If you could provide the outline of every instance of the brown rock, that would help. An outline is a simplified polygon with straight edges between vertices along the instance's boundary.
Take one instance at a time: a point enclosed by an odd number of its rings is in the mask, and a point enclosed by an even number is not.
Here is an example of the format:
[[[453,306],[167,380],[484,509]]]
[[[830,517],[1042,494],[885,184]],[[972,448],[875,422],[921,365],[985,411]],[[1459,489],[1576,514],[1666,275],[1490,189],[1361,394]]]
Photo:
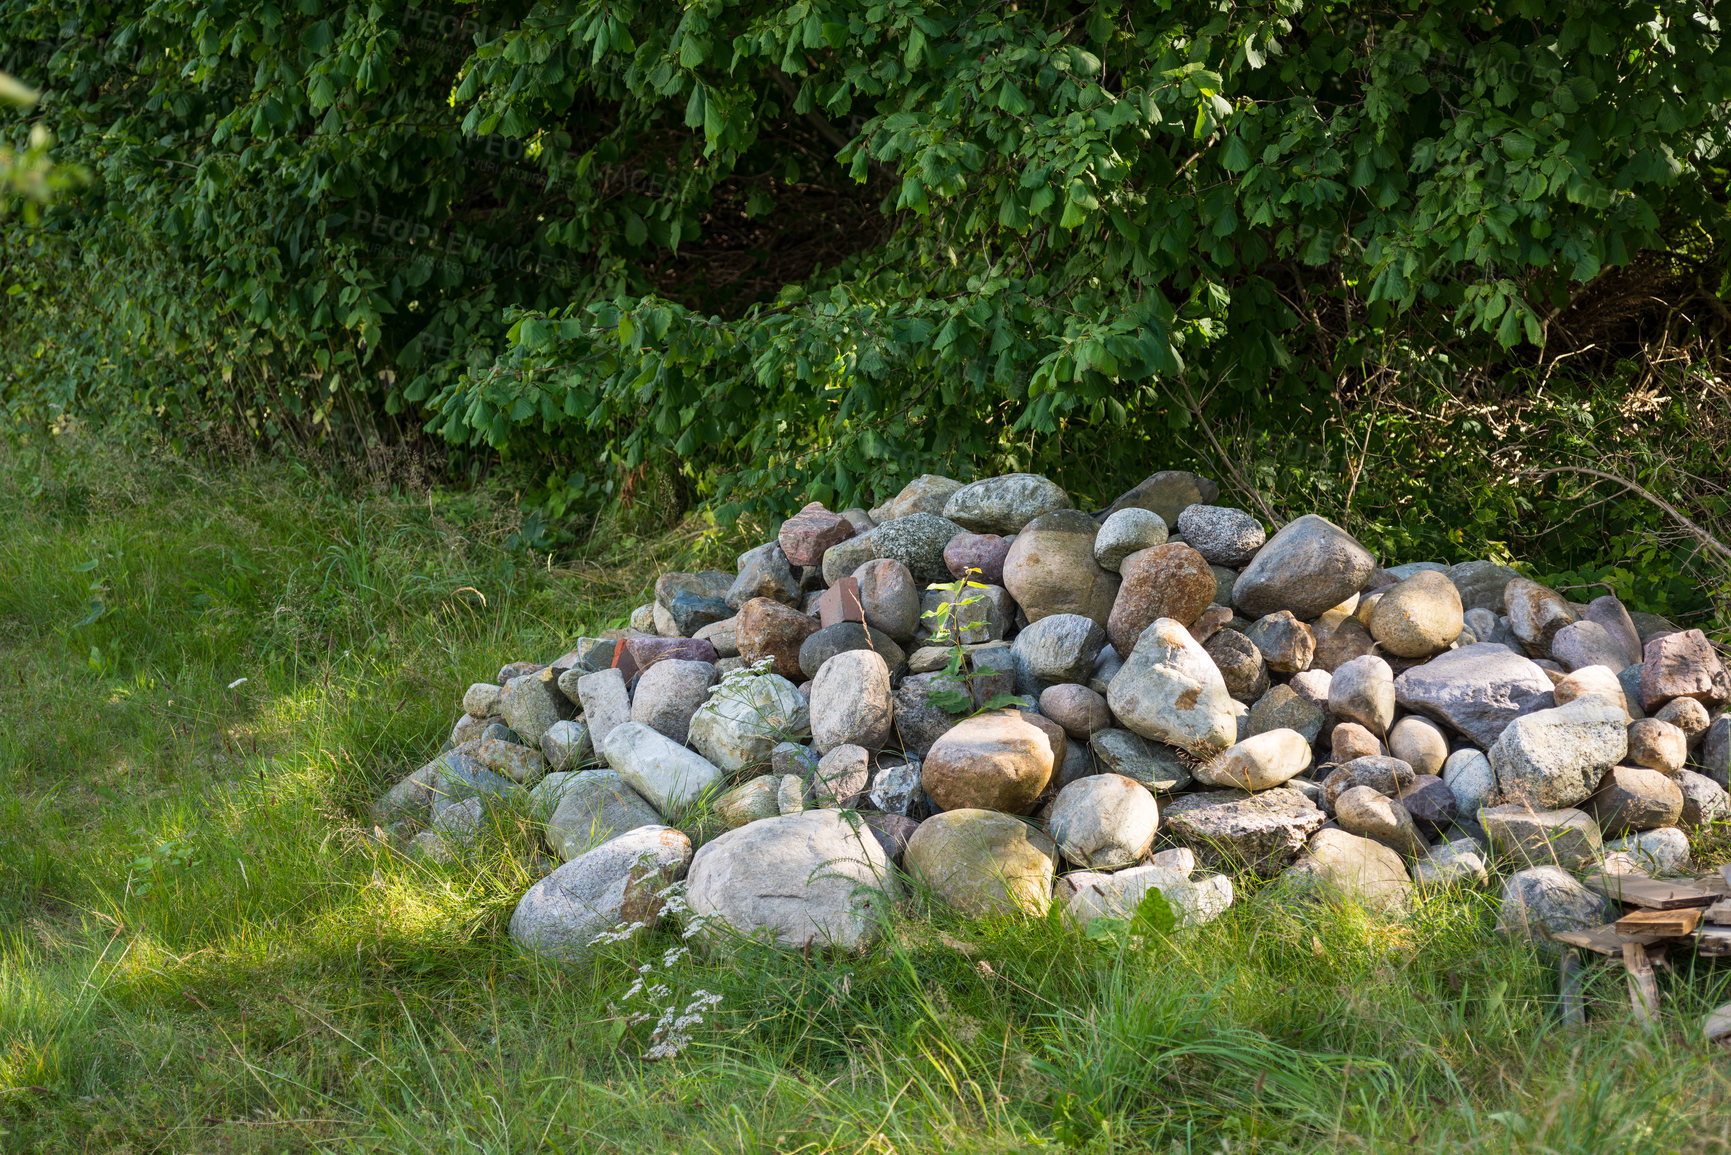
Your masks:
[[[1615,837],[1631,832],[1676,825],[1681,816],[1684,802],[1681,790],[1671,778],[1658,771],[1643,767],[1617,766],[1606,774],[1597,791],[1582,805],[1597,820],[1605,837]]]
[[[1095,732],[1111,727],[1112,721],[1105,697],[1083,685],[1066,683],[1048,687],[1040,694],[1039,703],[1041,713],[1062,727],[1070,737],[1085,741]]]
[[[944,549],[944,560],[952,575],[958,579],[968,575],[970,570],[979,571],[968,579],[992,585],[1003,585],[1004,566],[1011,544],[1007,539],[997,534],[980,534],[965,532],[956,535]]]
[[[1105,624],[1114,649],[1121,654],[1130,654],[1142,632],[1159,617],[1172,619],[1187,627],[1198,619],[1209,606],[1217,589],[1213,573],[1202,555],[1184,543],[1169,543],[1133,553],[1122,560],[1119,570],[1123,580]]]
[[[1300,621],[1288,611],[1282,610],[1259,619],[1246,631],[1246,635],[1261,651],[1269,668],[1277,673],[1294,674],[1308,669],[1314,658],[1317,644],[1315,635],[1310,626]]]
[[[1058,755],[1048,734],[1017,711],[1005,711],[968,718],[948,730],[933,744],[922,765],[922,787],[940,809],[951,810],[975,808],[1017,814],[1028,812],[1045,788],[1058,764]]]
[[[1554,635],[1565,626],[1577,620],[1579,616],[1573,607],[1559,594],[1528,579],[1516,577],[1505,586],[1504,595],[1510,627],[1522,644],[1535,654],[1548,655]]]
[[[1387,755],[1388,751],[1379,738],[1367,728],[1355,722],[1344,722],[1335,726],[1331,734],[1331,762],[1343,764],[1362,757]]]
[[[1243,634],[1231,629],[1222,629],[1210,637],[1204,648],[1220,671],[1229,693],[1234,699],[1247,705],[1255,703],[1268,689],[1270,682],[1266,666],[1260,650]]]
[[[860,586],[856,577],[850,575],[819,595],[817,605],[820,627],[826,627],[844,622],[864,623],[866,619],[860,596]]]
[[[765,658],[774,658],[774,672],[795,682],[805,680],[798,660],[801,644],[820,627],[817,621],[773,599],[760,597],[746,602],[737,615],[736,638],[740,657],[749,665]]]
[[[1687,747],[1692,750],[1697,747],[1709,728],[1711,719],[1706,707],[1694,698],[1675,698],[1657,711],[1652,717],[1676,726],[1685,736]]]
[[[1337,608],[1329,611],[1317,619],[1312,628],[1316,641],[1311,667],[1331,673],[1349,661],[1375,652],[1375,642],[1363,624],[1351,615]]]
[[[854,527],[847,519],[826,509],[819,501],[808,504],[792,517],[782,523],[778,536],[778,542],[789,563],[802,566],[820,565],[826,550],[855,535]]]
[[[1036,517],[1021,529],[1007,553],[1003,568],[1003,585],[1021,608],[1029,623],[1060,612],[1078,614],[1105,626],[1119,588],[1119,576],[1103,569],[1094,558],[1093,543],[1098,527],[1090,516],[1075,510],[1059,510]]]
[[[1685,765],[1688,749],[1688,740],[1683,731],[1670,723],[1654,717],[1632,722],[1628,729],[1628,746],[1627,761],[1633,765],[1652,769],[1673,777]]]

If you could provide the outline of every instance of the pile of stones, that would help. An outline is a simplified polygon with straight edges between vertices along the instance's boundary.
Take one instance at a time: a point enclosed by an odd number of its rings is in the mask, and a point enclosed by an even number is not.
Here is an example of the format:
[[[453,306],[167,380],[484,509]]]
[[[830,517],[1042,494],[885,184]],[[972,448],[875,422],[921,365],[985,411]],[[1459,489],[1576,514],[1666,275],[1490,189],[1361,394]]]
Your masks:
[[[1160,472],[1091,515],[1048,478],[1020,473],[970,482],[923,475],[873,511],[808,505],[728,572],[665,573],[626,629],[583,638],[547,665],[515,663],[468,689],[447,751],[394,786],[376,805],[380,833],[413,853],[449,859],[489,837],[500,807],[532,815],[558,864],[523,896],[510,931],[526,947],[565,959],[580,957],[597,936],[653,925],[673,898],[701,925],[800,947],[867,944],[911,880],[965,913],[1043,912],[1055,902],[1076,922],[1129,914],[1156,888],[1183,923],[1205,922],[1233,902],[1233,877],[1261,876],[1399,911],[1429,889],[1502,882],[1502,927],[1541,938],[1603,921],[1606,902],[1577,879],[1584,870],[1661,875],[1688,867],[1690,827],[1730,819],[1731,679],[1707,637],[1602,597],[1581,605],[1490,560],[1384,566],[1351,535],[1319,515],[1302,516],[1270,533],[1251,513],[1217,504],[1217,485],[1189,472]]]

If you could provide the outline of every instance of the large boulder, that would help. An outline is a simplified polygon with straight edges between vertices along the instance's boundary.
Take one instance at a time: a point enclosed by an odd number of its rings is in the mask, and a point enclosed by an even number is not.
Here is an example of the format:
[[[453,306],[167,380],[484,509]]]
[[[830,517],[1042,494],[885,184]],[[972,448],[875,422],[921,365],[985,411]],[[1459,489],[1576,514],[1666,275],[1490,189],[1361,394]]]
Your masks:
[[[936,815],[922,823],[909,840],[903,855],[907,870],[931,890],[935,897],[965,913],[976,916],[1020,912],[1043,915],[1050,902],[1057,846],[1034,826],[1009,815],[982,809],[958,809]]]
[[[1286,875],[1289,884],[1308,891],[1329,890],[1375,909],[1397,912],[1410,905],[1413,894],[1412,882],[1401,856],[1381,842],[1340,829],[1330,828],[1318,831],[1309,841],[1302,854]]]
[[[1457,589],[1447,577],[1434,571],[1422,570],[1389,588],[1377,602],[1366,625],[1374,639],[1388,652],[1400,657],[1423,658],[1442,652],[1460,635],[1464,624],[1462,603]]]
[[[1213,574],[1203,556],[1183,542],[1170,542],[1128,555],[1120,563],[1121,582],[1105,622],[1110,641],[1120,654],[1128,654],[1148,625],[1161,618],[1169,618],[1188,628],[1212,603],[1217,589]]]
[[[1598,861],[1603,856],[1603,840],[1598,826],[1590,816],[1577,809],[1536,810],[1518,803],[1483,808],[1478,814],[1493,853],[1500,858],[1522,864],[1555,865],[1570,869],[1582,869]]]
[[[1483,748],[1493,744],[1513,719],[1551,706],[1552,683],[1545,671],[1529,659],[1498,644],[1482,642],[1465,646],[1403,671],[1394,681],[1395,702],[1403,708],[1436,718]]]
[[[1377,567],[1374,558],[1349,533],[1318,515],[1307,515],[1289,523],[1270,538],[1236,580],[1233,592],[1233,606],[1248,618],[1258,618],[1285,608],[1304,621],[1312,620],[1364,588]]]
[[[1541,810],[1575,806],[1591,795],[1606,772],[1623,760],[1628,745],[1622,711],[1598,698],[1583,698],[1566,705],[1525,715],[1511,722],[1487,752],[1502,797],[1507,802],[1528,804]]]
[[[1134,865],[1147,854],[1158,824],[1158,808],[1153,796],[1144,786],[1122,775],[1109,773],[1086,776],[1069,783],[1058,792],[1047,821],[1047,828],[1066,860],[1079,866],[1100,870],[1111,870]]]
[[[836,810],[817,809],[765,819],[731,830],[701,847],[691,863],[687,901],[693,915],[703,920],[704,934],[714,941],[728,930],[796,950],[823,946],[852,952],[872,943],[879,935],[900,889],[880,841],[862,821]]]
[[[943,515],[963,528],[977,533],[1018,534],[1031,522],[1045,514],[1072,508],[1071,500],[1062,488],[1046,478],[1034,474],[1016,473],[981,479],[964,486],[953,493],[945,504]]]
[[[860,649],[844,651],[827,660],[813,678],[810,700],[813,743],[821,754],[843,744],[852,744],[880,750],[893,734],[893,707],[889,668],[883,657],[871,650]]]
[[[544,836],[549,848],[563,861],[570,860],[622,834],[647,826],[659,826],[663,821],[661,814],[611,770],[592,770],[550,775],[531,793],[532,812],[543,821]]]
[[[613,730],[606,741],[605,756],[614,772],[661,814],[671,817],[686,810],[724,778],[719,767],[643,723],[627,722]]]
[[[1144,630],[1108,687],[1108,703],[1113,713],[1130,729],[1143,736],[1188,750],[1209,752],[1223,749],[1237,740],[1237,716],[1243,709],[1233,700],[1215,663],[1179,621],[1161,618]]]
[[[1236,790],[1209,791],[1179,796],[1164,805],[1162,826],[1171,840],[1192,850],[1200,862],[1226,869],[1250,868],[1263,877],[1271,877],[1290,863],[1327,816],[1299,791],[1284,786],[1254,794]]]
[[[711,691],[709,698],[693,713],[688,730],[690,744],[707,760],[732,775],[751,766],[767,763],[776,744],[786,738],[807,733],[811,727],[808,703],[791,681],[775,673],[758,675],[736,670]]]
[[[944,809],[986,809],[1020,814],[1030,810],[1052,777],[1060,755],[1047,732],[1020,711],[1006,710],[967,718],[947,730],[934,742],[923,761],[922,786],[937,807]]]
[[[587,954],[597,936],[624,927],[639,930],[655,926],[667,901],[661,892],[682,876],[692,857],[690,841],[681,831],[665,826],[644,826],[612,839],[568,861],[534,884],[519,902],[510,920],[509,935],[519,946],[564,962],[580,961]]]
[[[1531,939],[1545,946],[1561,949],[1552,939],[1555,934],[1590,929],[1616,918],[1616,907],[1606,898],[1589,890],[1562,869],[1553,865],[1542,865],[1520,871],[1510,876],[1504,884],[1497,929],[1507,935]]]
[[[1078,614],[1105,626],[1119,590],[1119,577],[1101,567],[1094,557],[1095,522],[1085,514],[1066,509],[1036,517],[1018,533],[1006,556],[1003,568],[1004,585],[1031,623],[1054,614]]]

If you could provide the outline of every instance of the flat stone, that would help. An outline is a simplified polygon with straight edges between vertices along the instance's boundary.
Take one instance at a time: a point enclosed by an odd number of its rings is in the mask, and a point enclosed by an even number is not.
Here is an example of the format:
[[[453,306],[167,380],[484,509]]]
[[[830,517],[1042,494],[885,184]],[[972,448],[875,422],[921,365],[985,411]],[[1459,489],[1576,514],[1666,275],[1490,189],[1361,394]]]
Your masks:
[[[1139,507],[1126,507],[1108,516],[1101,524],[1094,542],[1095,560],[1105,569],[1111,572],[1118,572],[1123,559],[1130,554],[1165,543],[1169,535],[1169,525],[1156,513]]]
[[[814,676],[810,701],[813,742],[820,754],[849,743],[871,749],[883,748],[893,734],[893,710],[889,667],[877,652],[856,649],[842,652],[827,660]]]
[[[1105,622],[1110,640],[1118,653],[1128,654],[1149,625],[1163,617],[1188,627],[1211,605],[1215,592],[1215,580],[1204,557],[1186,544],[1171,542],[1125,556],[1120,565],[1122,580]]]
[[[1359,543],[1339,527],[1318,515],[1306,515],[1281,528],[1262,548],[1236,580],[1232,604],[1248,617],[1255,618],[1286,609],[1302,620],[1312,620],[1363,588],[1375,568],[1375,560]]]
[[[773,672],[785,678],[800,679],[803,675],[799,660],[801,647],[820,627],[818,622],[796,609],[770,598],[753,598],[742,605],[735,620],[738,654],[749,666],[770,658]]]
[[[1387,733],[1392,722],[1396,702],[1393,672],[1386,661],[1373,654],[1346,662],[1332,673],[1329,697],[1329,712],[1337,718],[1358,723],[1374,734],[1380,736]]]
[[[1122,775],[1108,773],[1083,777],[1065,786],[1059,791],[1046,826],[1066,861],[1089,869],[1110,870],[1133,865],[1146,856],[1158,824],[1158,809],[1153,795],[1142,785]]]
[[[1304,848],[1302,855],[1287,873],[1288,885],[1307,891],[1325,889],[1371,908],[1391,912],[1403,911],[1410,903],[1413,889],[1411,879],[1399,854],[1379,842],[1336,828],[1318,830]]]
[[[770,542],[742,553],[737,560],[737,576],[724,597],[727,604],[737,610],[754,598],[767,598],[798,609],[802,602],[802,584],[778,542]]]
[[[775,673],[753,674],[747,669],[727,675],[692,716],[687,730],[690,744],[707,760],[731,775],[769,762],[778,743],[810,731],[810,706],[791,681]]]
[[[778,533],[778,543],[787,559],[792,565],[805,566],[819,565],[825,552],[830,548],[855,535],[854,527],[847,519],[826,509],[819,501],[806,505],[795,515],[782,523]]]
[[[1525,803],[1541,810],[1573,806],[1589,798],[1606,772],[1622,760],[1627,750],[1626,732],[1620,712],[1600,699],[1582,699],[1567,705],[1526,715],[1511,722],[1487,753],[1497,779],[1499,795],[1508,802]]]
[[[657,924],[666,902],[660,893],[683,876],[692,856],[690,841],[682,832],[665,826],[645,826],[613,839],[566,862],[533,885],[517,904],[508,928],[513,941],[525,949],[568,963],[586,958],[597,936],[623,925],[645,930]]]
[[[1234,790],[1212,791],[1178,796],[1163,807],[1163,828],[1172,840],[1191,849],[1200,863],[1224,869],[1249,868],[1262,877],[1272,877],[1289,864],[1326,820],[1325,814],[1298,791],[1286,786],[1252,794]]]
[[[893,558],[907,567],[919,587],[943,581],[949,577],[944,551],[948,544],[963,528],[951,520],[928,513],[915,514],[880,523],[870,534],[875,557]],[[829,567],[826,554],[825,570],[827,579]]]
[[[1262,525],[1256,518],[1240,509],[1194,503],[1180,513],[1176,528],[1188,544],[1212,564],[1237,568],[1249,561],[1266,542],[1266,535]]]
[[[937,807],[944,810],[981,809],[1020,814],[1030,810],[1050,780],[1061,756],[1046,732],[1019,711],[1002,711],[965,719],[946,731],[933,745],[923,761],[922,787]]]
[[[963,532],[952,539],[944,550],[945,563],[954,578],[978,581],[989,584],[1002,585],[1005,560],[1011,545],[1008,539],[996,533],[980,534]]]
[[[1616,907],[1607,899],[1587,889],[1564,870],[1552,865],[1541,865],[1512,874],[1503,885],[1497,930],[1507,935],[1530,939],[1558,952],[1564,948],[1552,939],[1555,934],[1590,929],[1616,918]]]
[[[1313,759],[1310,744],[1303,735],[1292,729],[1276,729],[1249,737],[1231,746],[1214,758],[1196,768],[1195,777],[1205,785],[1255,792],[1280,786],[1310,768]]]
[[[1390,754],[1412,765],[1416,773],[1423,775],[1438,775],[1449,754],[1448,740],[1439,727],[1427,719],[1416,715],[1401,718],[1390,731],[1388,743]]]
[[[1177,749],[1162,743],[1152,742],[1128,730],[1109,728],[1100,730],[1090,736],[1089,747],[1102,771],[1116,773],[1137,781],[1155,793],[1172,793],[1190,788],[1193,778],[1192,771]]]
[[[1109,707],[1126,727],[1146,737],[1191,751],[1222,750],[1237,740],[1237,707],[1211,657],[1189,635],[1180,622],[1160,618],[1146,629],[1111,682],[1107,694]]]
[[[1424,570],[1404,579],[1386,591],[1378,601],[1366,624],[1372,636],[1388,653],[1407,658],[1424,658],[1441,652],[1457,639],[1464,625],[1463,610],[1457,589],[1447,577],[1434,571]]]
[[[1050,901],[1057,849],[1051,838],[1023,821],[1009,815],[982,809],[949,810],[925,820],[910,838],[903,857],[908,871],[930,888],[935,897],[964,913],[976,916],[1021,912],[1044,915]]]
[[[982,479],[964,486],[950,496],[944,508],[943,515],[965,529],[980,533],[1017,534],[1038,517],[1055,511],[1072,509],[1071,500],[1061,487],[1039,475],[1016,473]]]
[[[1616,766],[1606,773],[1598,788],[1584,803],[1583,808],[1597,820],[1604,835],[1614,837],[1632,832],[1676,825],[1681,817],[1683,802],[1681,790],[1671,778],[1659,771],[1643,767]]]
[[[1499,644],[1481,643],[1461,647],[1401,673],[1394,681],[1394,701],[1403,708],[1432,717],[1462,734],[1480,747],[1489,747],[1516,718],[1551,706],[1552,681],[1537,664]]]
[[[1521,804],[1506,804],[1484,808],[1478,814],[1489,840],[1492,852],[1499,858],[1530,865],[1555,865],[1570,869],[1583,869],[1596,862],[1603,854],[1603,842],[1599,828],[1590,815],[1573,808],[1535,810]]]
[[[1133,507],[1147,509],[1159,515],[1168,526],[1175,525],[1183,510],[1192,504],[1211,504],[1219,497],[1219,488],[1213,481],[1187,471],[1162,471],[1154,474],[1117,498],[1100,516],[1108,517],[1123,509]]]
[[[852,952],[868,946],[880,936],[890,909],[902,893],[882,844],[865,825],[834,810],[819,809],[757,821],[725,833],[700,848],[691,863],[687,902],[694,916],[710,921],[709,937],[718,938],[721,927],[792,950],[823,948]]]
[[[1640,704],[1644,712],[1651,713],[1672,699],[1683,697],[1694,698],[1710,709],[1723,704],[1731,694],[1731,680],[1711,644],[1700,629],[1692,629],[1656,638],[1646,644],[1640,684]]]
[[[1054,614],[1079,614],[1105,626],[1121,584],[1117,575],[1103,569],[1093,557],[1097,524],[1085,514],[1067,509],[1038,516],[1024,526],[1011,544],[1003,566],[1003,583],[1031,623]]]

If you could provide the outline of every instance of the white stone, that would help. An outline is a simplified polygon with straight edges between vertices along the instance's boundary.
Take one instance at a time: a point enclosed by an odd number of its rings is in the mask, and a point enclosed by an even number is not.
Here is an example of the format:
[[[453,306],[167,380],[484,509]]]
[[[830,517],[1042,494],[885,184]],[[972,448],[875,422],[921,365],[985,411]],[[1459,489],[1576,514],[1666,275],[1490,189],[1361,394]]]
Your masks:
[[[768,761],[776,743],[810,731],[809,705],[792,682],[776,674],[752,674],[744,670],[729,675],[711,691],[708,700],[693,713],[688,729],[690,744],[712,763],[731,773]]]
[[[628,722],[615,728],[606,740],[605,753],[608,763],[621,779],[661,813],[670,817],[686,809],[724,779],[720,769],[697,753],[675,743],[651,727],[635,722]]]
[[[648,826],[617,837],[560,866],[530,888],[516,907],[510,922],[511,938],[525,948],[567,962],[579,961],[588,952],[596,936],[621,927],[650,928],[658,921],[666,901],[660,893],[683,875],[692,855],[689,839],[680,831],[664,826]]]
[[[1192,638],[1185,626],[1172,619],[1160,618],[1146,628],[1108,686],[1108,706],[1126,727],[1143,736],[1193,751],[1220,750],[1229,746],[1237,739],[1239,706],[1230,696],[1220,672],[1204,648]]]

